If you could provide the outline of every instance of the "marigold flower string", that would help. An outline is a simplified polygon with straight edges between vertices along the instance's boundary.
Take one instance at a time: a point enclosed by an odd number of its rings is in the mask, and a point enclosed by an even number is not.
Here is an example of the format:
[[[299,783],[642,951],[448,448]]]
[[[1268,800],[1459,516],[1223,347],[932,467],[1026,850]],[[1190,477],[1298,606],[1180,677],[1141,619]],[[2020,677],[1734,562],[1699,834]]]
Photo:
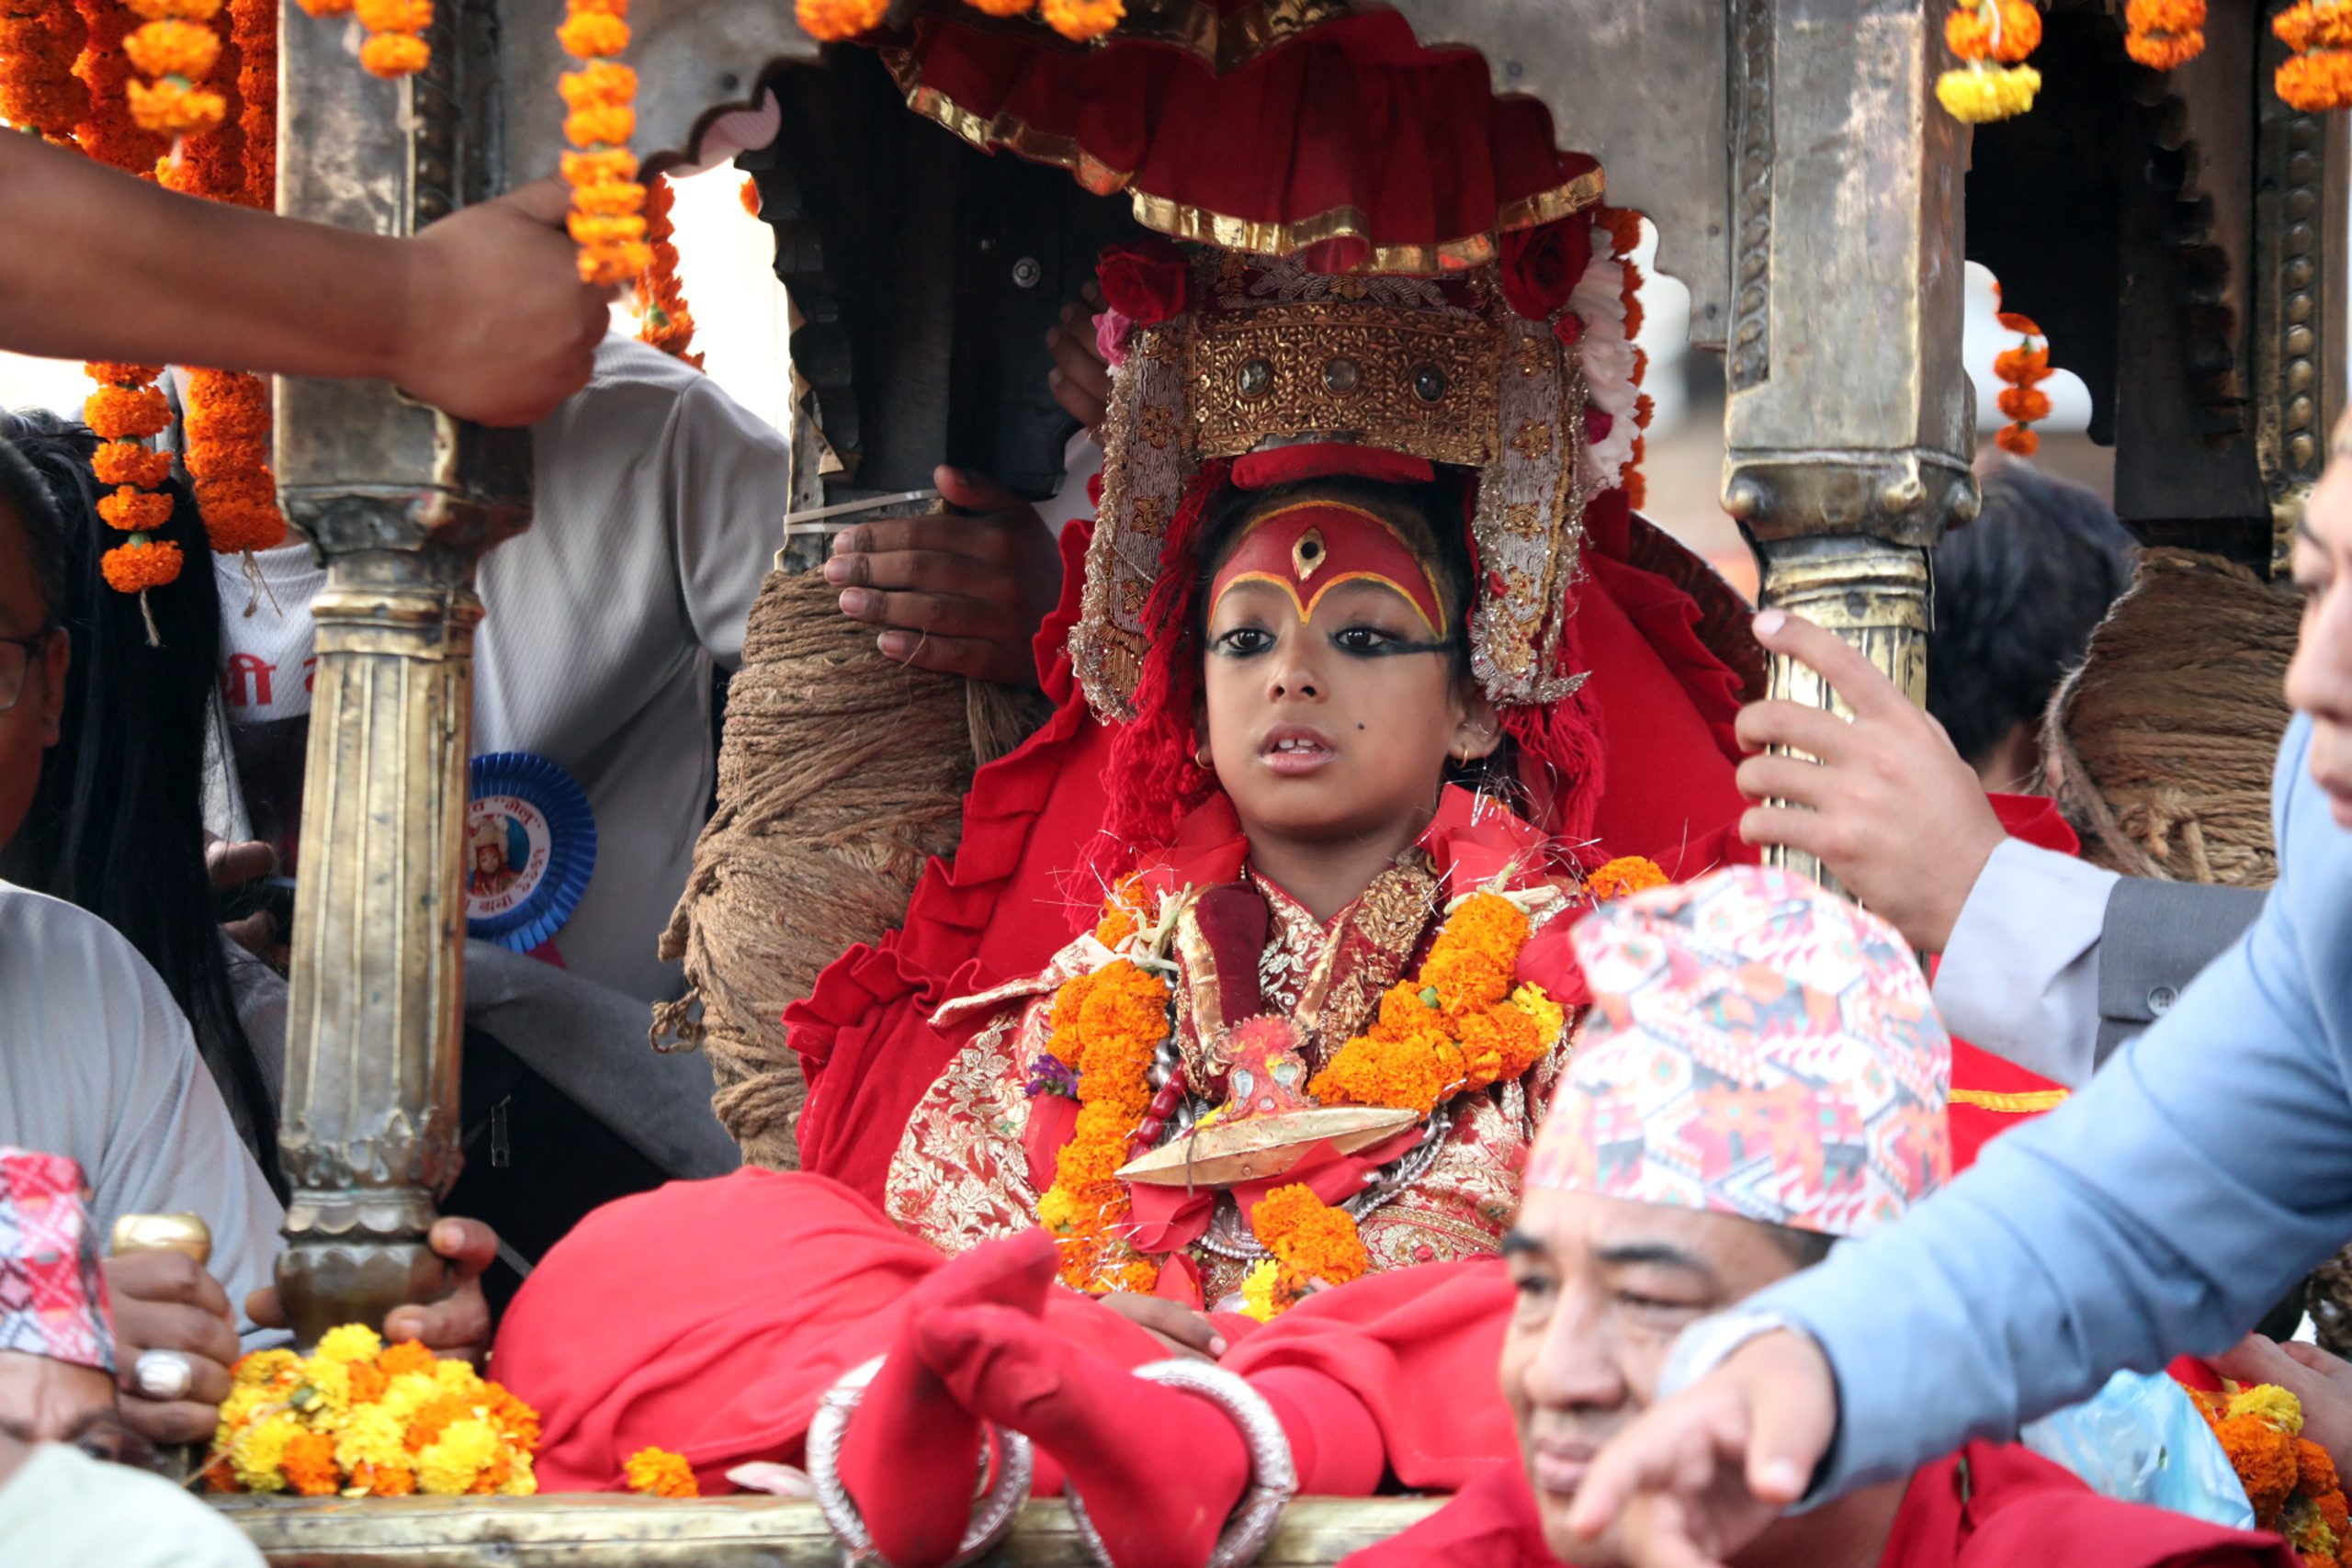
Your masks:
[[[2352,105],[2352,0],[2301,0],[2272,18],[2273,32],[2295,52],[2278,66],[2273,81],[2279,96],[2291,107],[2307,113],[2319,113]]]
[[[646,182],[647,240],[651,262],[637,280],[637,302],[641,320],[639,339],[699,369],[703,367],[703,355],[690,352],[695,325],[679,277],[679,258],[671,215],[675,196],[669,177],[658,175]]]
[[[1354,1221],[1341,1209],[1324,1203],[1309,1187],[1300,1182],[1273,1190],[1252,1209],[1249,1217],[1253,1235],[1272,1257],[1256,1266],[1243,1282],[1244,1314],[1264,1321],[1287,1310],[1318,1286],[1340,1286],[1361,1277],[1370,1267],[1369,1256]]]
[[[695,1498],[701,1494],[691,1464],[680,1454],[650,1446],[634,1453],[625,1461],[624,1477],[630,1491],[662,1498]]]
[[[85,29],[85,46],[73,69],[85,86],[87,118],[74,127],[74,138],[86,155],[130,174],[149,175],[168,143],[134,121],[129,103],[129,87],[133,69],[123,44],[140,20],[119,0],[74,0]]]
[[[2170,70],[2203,53],[2206,40],[2202,29],[2207,17],[2207,0],[2126,0],[2126,51],[2133,61],[2156,70]]]
[[[2002,326],[2019,334],[2018,344],[1996,356],[1996,374],[2006,384],[1997,398],[1997,407],[2013,422],[1996,432],[1996,442],[2003,450],[2019,457],[2030,457],[2039,450],[2039,435],[2030,426],[2049,414],[2052,403],[2039,385],[2051,375],[2047,342],[2035,321],[2022,314],[2004,311],[1996,318]]]
[[[2039,10],[2027,0],[1962,0],[1946,20],[1946,41],[1963,66],[1942,73],[1935,83],[1938,100],[1953,118],[1971,124],[2010,118],[2029,109],[2041,83],[2039,72],[2023,62],[2041,40],[2041,21]]]
[[[627,145],[634,131],[635,72],[613,60],[628,47],[627,0],[567,0],[567,20],[558,28],[559,43],[583,66],[561,78],[559,87],[567,107],[565,136],[578,152],[564,154],[561,168],[574,194],[568,229],[580,248],[579,273],[590,284],[607,286],[629,282],[643,273],[653,258],[646,238],[645,187],[637,181],[638,166]]]
[[[796,0],[796,19],[804,32],[819,41],[844,41],[878,28],[888,13],[888,0]]]
[[[183,562],[177,544],[151,537],[171,519],[172,500],[156,490],[170,474],[170,458],[142,445],[170,425],[169,400],[153,386],[162,367],[117,362],[92,362],[85,369],[100,386],[84,403],[85,421],[103,442],[93,459],[94,475],[113,488],[96,502],[101,520],[130,537],[101,556],[101,574],[109,586],[124,593],[141,594],[176,581]],[[156,637],[150,616],[150,643]]]
[[[432,0],[356,0],[352,7],[368,34],[360,51],[361,65],[370,73],[383,79],[396,79],[420,72],[429,63],[430,51],[422,35],[431,27],[434,16]]]
[[[1638,293],[1645,278],[1632,257],[1641,240],[1641,216],[1635,209],[1602,207],[1595,209],[1595,224],[1606,231],[1623,276],[1620,297],[1623,311],[1623,333],[1628,343],[1636,341],[1645,319]],[[1623,485],[1630,505],[1637,510],[1645,504],[1645,479],[1640,468],[1645,454],[1645,434],[1635,434],[1623,472]],[[1654,419],[1655,400],[1645,391],[1636,397],[1633,415],[1637,432],[1645,433]],[[1632,384],[1639,389],[1646,376],[1648,355],[1636,344],[1634,350]]]
[[[2191,1398],[2212,1428],[2245,1491],[2258,1528],[2284,1535],[2307,1568],[2335,1568],[2352,1549],[2352,1520],[2336,1471],[2327,1450],[2302,1435],[2303,1416],[2300,1402],[2290,1390],[2263,1383],[2219,1394],[2192,1389]]]
[[[124,39],[123,50],[133,67],[150,80],[126,84],[132,118],[141,128],[162,137],[175,138],[211,130],[222,122],[228,108],[223,94],[202,85],[220,56],[220,38],[212,24],[222,0],[128,0],[129,6],[145,21]]]
[[[739,190],[739,199],[747,214],[755,219],[761,216],[763,204],[756,178],[746,175]]]
[[[87,92],[73,69],[84,45],[88,28],[70,0],[7,0],[0,6],[0,118],[11,126],[34,131],[54,144],[71,145],[74,128],[88,113]]]

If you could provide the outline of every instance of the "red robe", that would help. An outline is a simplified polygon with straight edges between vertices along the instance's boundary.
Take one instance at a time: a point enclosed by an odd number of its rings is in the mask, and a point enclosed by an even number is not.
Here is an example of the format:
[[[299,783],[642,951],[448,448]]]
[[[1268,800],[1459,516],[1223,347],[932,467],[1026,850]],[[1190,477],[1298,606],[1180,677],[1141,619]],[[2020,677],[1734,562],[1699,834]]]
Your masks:
[[[1894,1523],[1879,1568],[2300,1568],[2296,1557],[2276,1535],[2237,1531],[2167,1511],[2098,1496],[2072,1473],[2020,1447],[1978,1442],[1915,1472]],[[1345,1558],[1344,1568],[1555,1568],[1557,1562],[1545,1547],[1532,1494],[1521,1471],[1498,1471],[1459,1495],[1436,1514],[1383,1543]]]

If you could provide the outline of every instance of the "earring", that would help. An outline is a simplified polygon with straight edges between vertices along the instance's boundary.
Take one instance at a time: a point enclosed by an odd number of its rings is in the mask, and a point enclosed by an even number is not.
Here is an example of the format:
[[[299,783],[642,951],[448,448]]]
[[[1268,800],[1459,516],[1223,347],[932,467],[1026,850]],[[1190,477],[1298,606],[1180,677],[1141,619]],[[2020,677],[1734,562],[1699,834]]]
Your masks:
[[[1208,744],[1204,741],[1197,745],[1193,759],[1198,766],[1204,769],[1212,767],[1212,756]]]

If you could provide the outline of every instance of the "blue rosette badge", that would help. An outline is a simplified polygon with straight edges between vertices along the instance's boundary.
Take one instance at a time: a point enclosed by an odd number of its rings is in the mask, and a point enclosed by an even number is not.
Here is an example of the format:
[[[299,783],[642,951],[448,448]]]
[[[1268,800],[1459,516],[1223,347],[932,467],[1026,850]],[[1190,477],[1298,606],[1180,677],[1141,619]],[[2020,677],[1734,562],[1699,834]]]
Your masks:
[[[593,875],[597,846],[594,814],[583,790],[565,770],[544,758],[523,752],[502,752],[472,758],[465,829],[464,892],[469,934],[522,953],[548,942],[572,915]]]

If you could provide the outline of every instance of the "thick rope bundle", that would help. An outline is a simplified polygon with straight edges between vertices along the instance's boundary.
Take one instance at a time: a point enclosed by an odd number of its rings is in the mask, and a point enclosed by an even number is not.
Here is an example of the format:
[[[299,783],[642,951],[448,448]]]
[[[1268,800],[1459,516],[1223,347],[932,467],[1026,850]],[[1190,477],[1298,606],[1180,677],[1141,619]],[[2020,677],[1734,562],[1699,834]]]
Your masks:
[[[655,1010],[656,1045],[708,1050],[717,1084],[713,1108],[751,1164],[788,1170],[799,1163],[792,1127],[807,1090],[780,1020],[785,1006],[808,995],[817,973],[854,943],[876,940],[902,919],[913,886],[929,857],[952,852],[959,832],[962,798],[977,764],[1017,745],[1037,717],[1034,701],[998,686],[905,668],[877,654],[871,631],[838,613],[836,590],[817,574],[769,573],[747,626],[743,666],[731,682],[718,764],[717,811],[700,836],[689,881],[660,944],[662,958],[684,960],[686,997]]]
[[[2300,615],[2298,602],[2233,562],[2180,549],[2143,551],[2133,584],[2095,631],[2083,666],[2070,676],[2052,702],[2042,732],[2044,784],[2082,838],[2086,860],[2129,875],[2260,888],[2276,879],[2268,794],[2278,747],[2290,716],[2281,692],[2284,671],[2294,651]]]

